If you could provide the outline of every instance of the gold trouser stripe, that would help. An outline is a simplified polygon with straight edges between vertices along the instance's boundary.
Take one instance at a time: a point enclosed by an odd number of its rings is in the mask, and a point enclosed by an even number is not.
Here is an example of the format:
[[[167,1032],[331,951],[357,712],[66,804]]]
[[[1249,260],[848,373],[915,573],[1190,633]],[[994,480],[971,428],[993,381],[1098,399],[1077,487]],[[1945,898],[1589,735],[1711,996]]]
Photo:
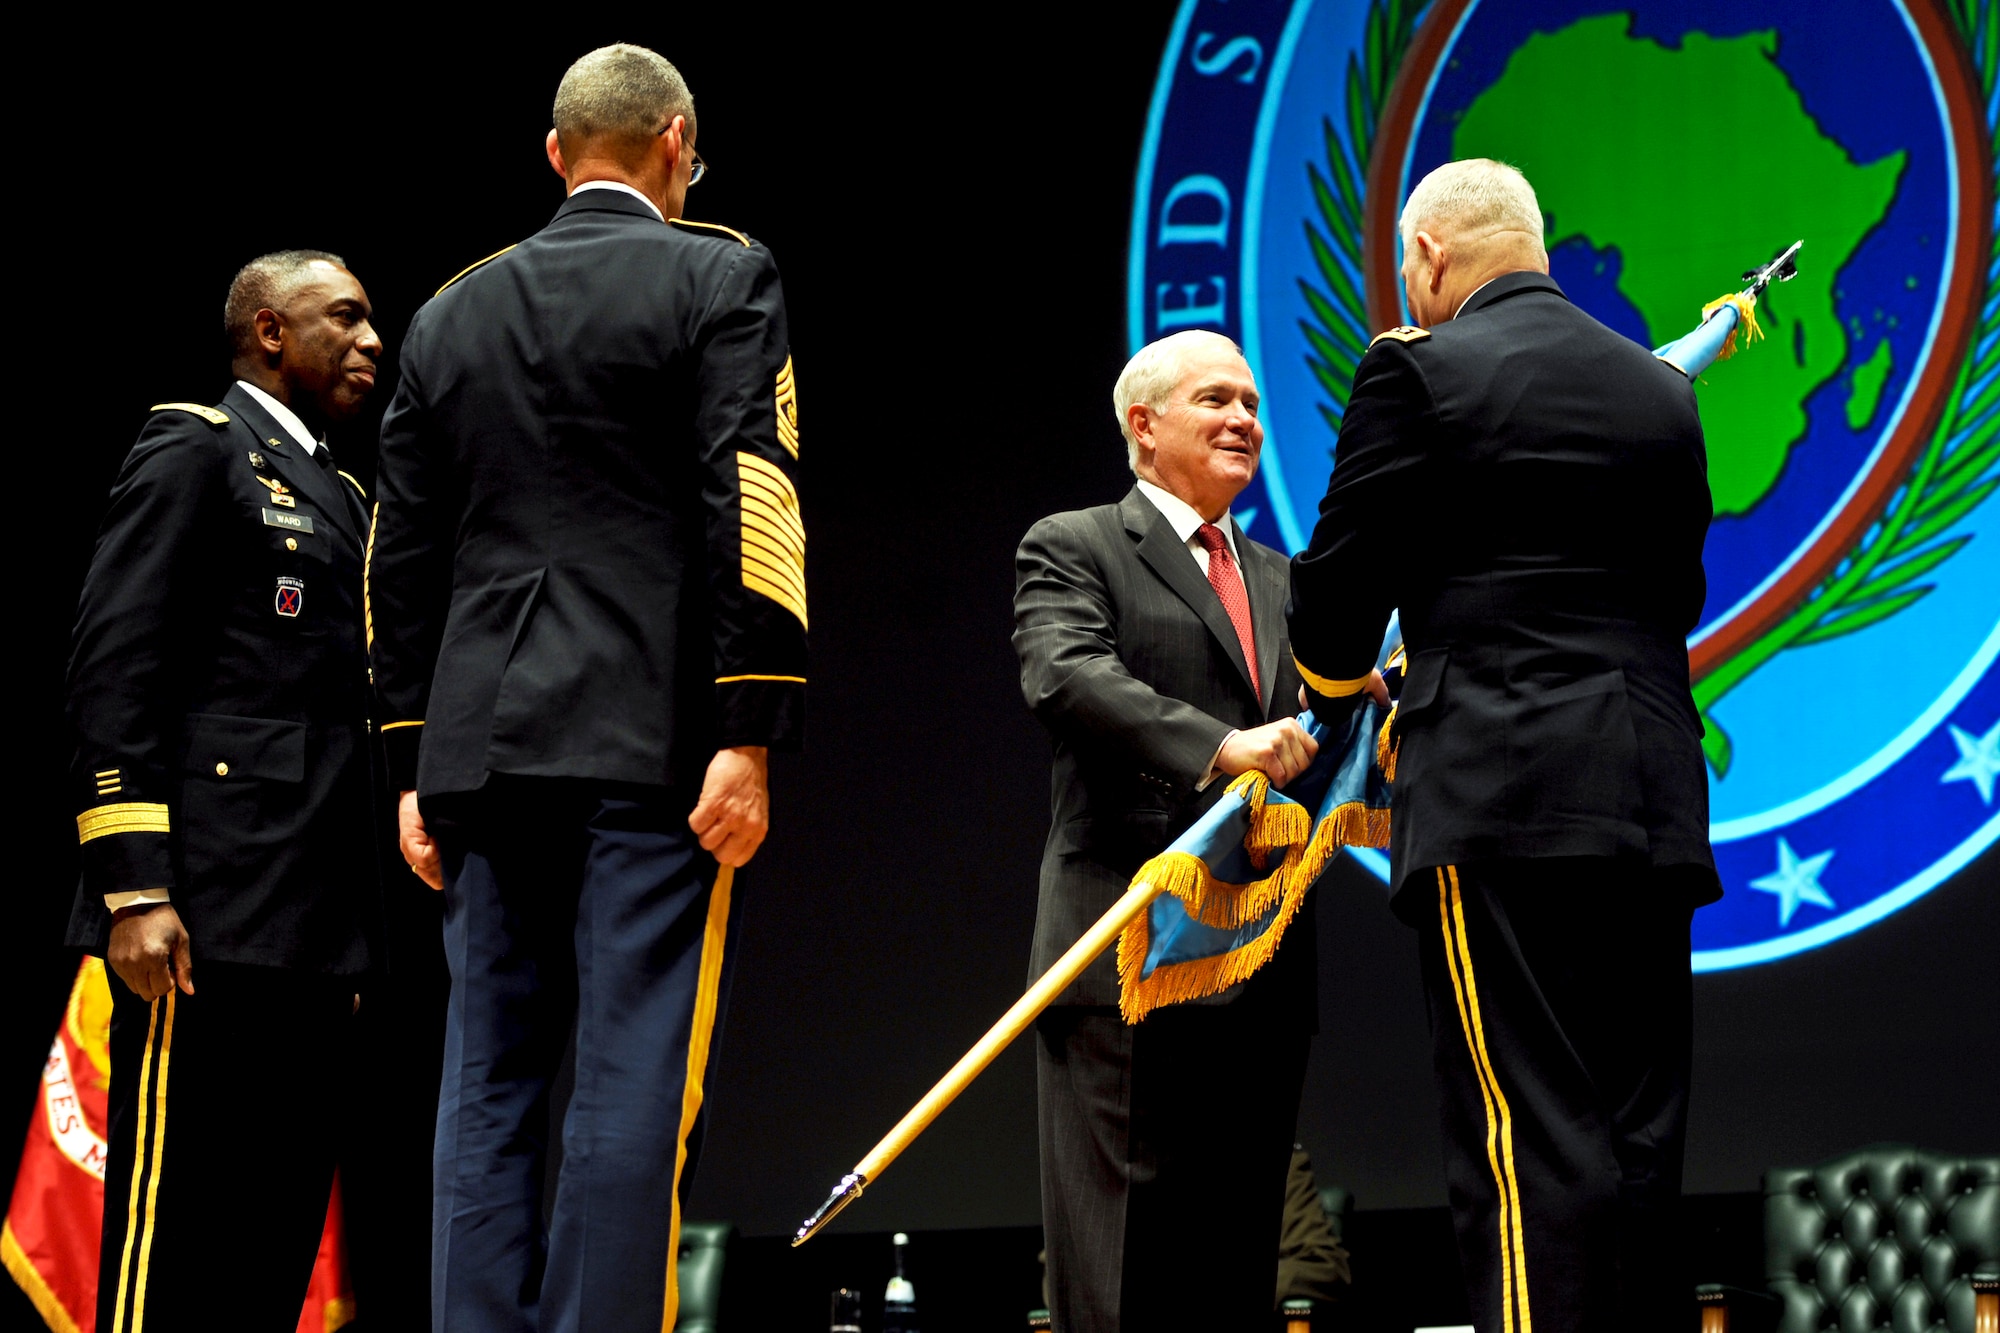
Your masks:
[[[168,1080],[176,993],[172,988],[150,1005],[149,1028],[142,1068],[132,1176],[113,1325],[114,1333],[142,1333],[145,1299],[164,1139]],[[139,1256],[136,1275],[132,1263],[135,1247]],[[128,1298],[132,1314],[129,1327],[126,1320]],[[151,1142],[150,1171],[148,1167],[148,1138]],[[145,1204],[141,1213],[142,1181]]]
[[[168,1087],[176,998],[170,977],[170,987],[165,996],[165,1021],[160,1043],[158,1072],[156,1078],[152,1160],[148,1183],[143,1234],[139,1252],[132,1333],[142,1333],[143,1328],[151,1246],[155,1232],[157,1196],[161,1173],[168,1104]]]
[[[147,832],[165,833],[170,831],[168,806],[164,803],[131,802],[109,804],[95,807],[76,816],[80,844],[89,842],[99,837],[122,833]]]
[[[1500,1198],[1499,1236],[1503,1269],[1503,1316],[1505,1333],[1514,1333],[1517,1298],[1520,1333],[1532,1333],[1519,1188],[1514,1159],[1510,1108],[1502,1091],[1484,1041],[1483,1022],[1467,937],[1460,888],[1455,865],[1438,868],[1441,919],[1447,967],[1453,984],[1462,1025],[1481,1090],[1487,1123],[1486,1150]]]
[[[670,1230],[667,1249],[666,1295],[661,1326],[662,1333],[671,1333],[677,1323],[679,1296],[677,1258],[682,1221],[679,1187],[687,1156],[687,1145],[703,1102],[703,1085],[718,1005],[734,868],[722,865],[711,888],[691,1028],[688,1059],[670,1205]]]

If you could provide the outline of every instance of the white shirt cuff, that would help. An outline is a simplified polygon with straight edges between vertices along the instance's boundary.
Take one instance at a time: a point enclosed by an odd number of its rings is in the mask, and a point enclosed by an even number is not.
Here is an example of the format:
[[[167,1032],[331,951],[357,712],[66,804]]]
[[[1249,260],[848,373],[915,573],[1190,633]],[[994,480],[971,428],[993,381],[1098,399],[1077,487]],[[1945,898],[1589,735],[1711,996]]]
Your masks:
[[[114,912],[129,906],[157,904],[171,902],[170,893],[167,888],[161,887],[113,893],[103,895],[107,910]]]
[[[1217,765],[1222,750],[1235,735],[1239,734],[1240,729],[1231,729],[1224,737],[1211,761],[1205,777],[1193,789],[1198,793],[1203,791],[1222,774]]]

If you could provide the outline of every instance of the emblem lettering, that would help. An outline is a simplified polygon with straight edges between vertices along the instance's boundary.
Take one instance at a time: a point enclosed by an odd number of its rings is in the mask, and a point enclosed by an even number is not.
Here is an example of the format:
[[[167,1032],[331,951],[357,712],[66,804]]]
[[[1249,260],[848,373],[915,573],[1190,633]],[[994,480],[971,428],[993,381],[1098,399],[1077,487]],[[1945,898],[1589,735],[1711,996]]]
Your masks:
[[[1197,303],[1205,283],[1159,283],[1155,291],[1155,323],[1160,331],[1203,325],[1222,326],[1226,313],[1227,292],[1225,276],[1217,274],[1204,281],[1214,286],[1214,300]],[[1169,296],[1177,287],[1183,303],[1177,306],[1169,306]]]
[[[51,1048],[42,1079],[45,1113],[51,1136],[64,1157],[101,1181],[104,1169],[105,1143],[74,1110],[77,1105],[67,1048],[60,1033]]]
[[[1220,179],[1212,175],[1201,174],[1184,177],[1168,191],[1160,207],[1157,245],[1162,248],[1172,245],[1206,243],[1226,248],[1231,209],[1231,199],[1228,189]],[[1174,221],[1173,212],[1178,204],[1212,199],[1220,211],[1214,221]]]
[[[1196,36],[1191,53],[1191,63],[1196,71],[1205,76],[1216,77],[1228,72],[1228,67],[1240,57],[1248,55],[1249,59],[1248,67],[1236,76],[1236,82],[1247,85],[1253,83],[1261,70],[1263,50],[1261,44],[1253,37],[1239,35],[1229,40],[1217,51],[1205,55],[1203,45],[1216,39],[1213,32],[1202,32]]]

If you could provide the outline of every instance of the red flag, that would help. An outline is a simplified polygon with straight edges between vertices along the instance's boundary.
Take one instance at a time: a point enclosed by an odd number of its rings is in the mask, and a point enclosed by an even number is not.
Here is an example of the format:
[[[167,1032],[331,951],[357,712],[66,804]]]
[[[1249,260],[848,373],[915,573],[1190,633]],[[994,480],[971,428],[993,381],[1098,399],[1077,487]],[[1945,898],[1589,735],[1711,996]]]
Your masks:
[[[111,1001],[101,959],[84,958],[44,1069],[38,1105],[30,1124],[8,1212],[0,1228],[0,1259],[54,1333],[76,1333],[94,1327],[104,1187]],[[339,1185],[336,1177],[318,1255],[300,1317],[297,1333],[334,1333],[354,1318],[355,1306],[345,1253]]]

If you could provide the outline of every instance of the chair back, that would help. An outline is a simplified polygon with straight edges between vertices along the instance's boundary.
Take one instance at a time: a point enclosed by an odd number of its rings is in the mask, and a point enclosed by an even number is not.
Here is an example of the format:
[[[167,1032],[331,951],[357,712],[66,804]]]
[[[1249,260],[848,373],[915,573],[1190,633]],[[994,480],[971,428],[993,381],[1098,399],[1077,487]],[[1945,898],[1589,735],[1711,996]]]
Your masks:
[[[2000,1277],[2000,1156],[1950,1156],[1898,1144],[1879,1144],[1806,1168],[1773,1169],[1764,1177],[1766,1272],[1769,1289],[1783,1304],[1778,1333],[1860,1332],[1879,1329],[1896,1333],[1974,1333],[1974,1280]]]
[[[683,1222],[678,1255],[679,1311],[674,1327],[675,1333],[718,1333],[725,1258],[728,1247],[735,1234],[734,1225],[726,1222]]]
[[[1344,1242],[1346,1229],[1354,1209],[1353,1197],[1347,1189],[1337,1185],[1331,1185],[1318,1188],[1319,1202],[1328,1219],[1331,1231],[1336,1239]]]

